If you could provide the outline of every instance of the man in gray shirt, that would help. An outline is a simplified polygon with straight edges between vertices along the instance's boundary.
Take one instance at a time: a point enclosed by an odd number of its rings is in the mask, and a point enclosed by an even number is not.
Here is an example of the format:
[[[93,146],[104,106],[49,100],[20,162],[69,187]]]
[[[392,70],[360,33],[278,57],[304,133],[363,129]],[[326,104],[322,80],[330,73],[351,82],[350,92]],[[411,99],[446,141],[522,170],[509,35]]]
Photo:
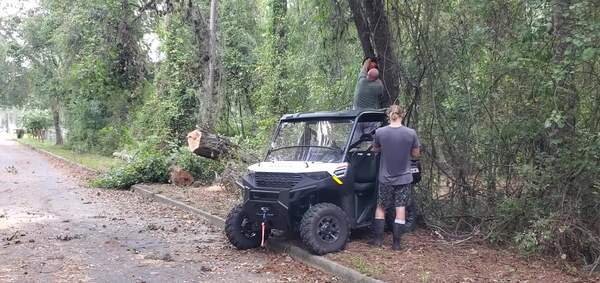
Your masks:
[[[381,108],[381,101],[383,93],[383,85],[379,78],[379,72],[377,68],[373,68],[369,69],[372,60],[368,57],[363,63],[355,89],[354,96],[353,109],[377,109]]]
[[[374,149],[380,152],[380,166],[378,179],[379,183],[378,202],[373,226],[374,232],[374,238],[368,243],[377,246],[381,246],[383,242],[383,234],[385,214],[385,209],[395,206],[396,212],[396,217],[393,227],[393,250],[400,250],[400,240],[401,236],[406,230],[406,207],[410,202],[412,186],[411,157],[416,158],[420,157],[420,143],[415,131],[402,125],[402,119],[405,114],[398,105],[392,105],[388,111],[388,116],[390,120],[390,124],[385,127],[377,129],[374,138]]]

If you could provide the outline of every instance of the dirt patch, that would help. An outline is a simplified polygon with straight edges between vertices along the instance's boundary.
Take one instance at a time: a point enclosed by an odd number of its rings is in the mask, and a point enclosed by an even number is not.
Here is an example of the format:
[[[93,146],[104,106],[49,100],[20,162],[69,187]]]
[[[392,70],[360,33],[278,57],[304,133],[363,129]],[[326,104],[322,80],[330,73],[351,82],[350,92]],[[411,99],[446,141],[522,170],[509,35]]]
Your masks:
[[[391,250],[391,235],[387,234],[384,248],[375,249],[366,244],[367,239],[366,232],[361,233],[350,242],[345,251],[334,254],[327,255],[327,257],[359,271],[385,281],[422,282],[599,282],[600,277],[592,278],[585,275],[573,273],[577,270],[563,270],[562,265],[558,262],[548,258],[524,258],[511,251],[494,249],[476,241],[468,241],[457,244],[439,239],[430,231],[423,228],[403,237],[403,251],[395,252]]]
[[[225,218],[233,206],[237,205],[241,202],[241,198],[237,195],[230,193],[220,186],[196,187],[179,187],[169,184],[152,184],[147,186],[152,192],[161,194],[207,211],[214,215],[215,215]]]
[[[398,253],[391,250],[391,235],[387,234],[384,248],[376,249],[366,244],[369,234],[367,230],[354,231],[352,238],[344,251],[327,255],[326,257],[369,276],[389,282],[556,282],[600,282],[600,275],[589,276],[586,272],[578,271],[576,267],[567,268],[568,263],[548,258],[536,257],[525,258],[512,251],[491,248],[482,241],[472,240],[460,242],[451,242],[441,239],[428,229],[420,229],[403,237],[404,249]],[[238,196],[231,193],[218,186],[191,188],[182,188],[166,184],[155,184],[147,186],[151,191],[173,198],[225,218],[229,210],[241,201]],[[275,262],[285,268],[286,256],[282,255]],[[269,265],[259,271],[270,272],[274,265]]]

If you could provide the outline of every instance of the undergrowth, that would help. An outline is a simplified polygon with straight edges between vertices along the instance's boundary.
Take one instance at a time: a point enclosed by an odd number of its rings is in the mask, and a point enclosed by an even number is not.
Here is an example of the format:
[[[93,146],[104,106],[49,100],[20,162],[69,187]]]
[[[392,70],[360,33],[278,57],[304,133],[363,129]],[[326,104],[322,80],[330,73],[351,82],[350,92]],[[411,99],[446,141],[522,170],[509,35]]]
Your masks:
[[[209,184],[214,181],[224,168],[221,162],[204,158],[191,153],[187,148],[174,146],[172,150],[161,148],[160,144],[151,142],[142,143],[132,155],[131,161],[119,167],[115,167],[102,176],[93,181],[91,185],[97,187],[104,188],[127,189],[133,185],[139,183],[166,183],[169,179],[169,170],[170,166],[175,165],[192,174],[195,180],[199,181],[204,184]]]

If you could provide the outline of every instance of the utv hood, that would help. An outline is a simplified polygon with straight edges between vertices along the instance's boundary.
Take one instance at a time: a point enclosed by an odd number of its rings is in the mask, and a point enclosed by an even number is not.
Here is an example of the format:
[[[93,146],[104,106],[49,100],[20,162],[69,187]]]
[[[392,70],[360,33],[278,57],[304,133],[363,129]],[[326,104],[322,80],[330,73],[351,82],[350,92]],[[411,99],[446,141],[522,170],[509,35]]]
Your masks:
[[[348,163],[333,163],[315,162],[293,161],[276,161],[272,162],[262,162],[249,166],[248,171],[259,172],[282,173],[300,173],[323,172],[327,172],[334,176],[335,170],[346,169]]]

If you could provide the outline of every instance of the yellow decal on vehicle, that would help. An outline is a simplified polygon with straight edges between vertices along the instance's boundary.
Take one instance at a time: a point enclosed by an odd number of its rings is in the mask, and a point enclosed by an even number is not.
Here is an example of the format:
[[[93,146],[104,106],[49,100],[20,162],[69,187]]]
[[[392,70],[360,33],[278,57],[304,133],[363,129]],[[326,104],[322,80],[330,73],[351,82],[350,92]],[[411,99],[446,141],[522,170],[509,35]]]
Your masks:
[[[344,184],[343,183],[337,176],[333,175],[332,177],[334,181],[340,185]]]

